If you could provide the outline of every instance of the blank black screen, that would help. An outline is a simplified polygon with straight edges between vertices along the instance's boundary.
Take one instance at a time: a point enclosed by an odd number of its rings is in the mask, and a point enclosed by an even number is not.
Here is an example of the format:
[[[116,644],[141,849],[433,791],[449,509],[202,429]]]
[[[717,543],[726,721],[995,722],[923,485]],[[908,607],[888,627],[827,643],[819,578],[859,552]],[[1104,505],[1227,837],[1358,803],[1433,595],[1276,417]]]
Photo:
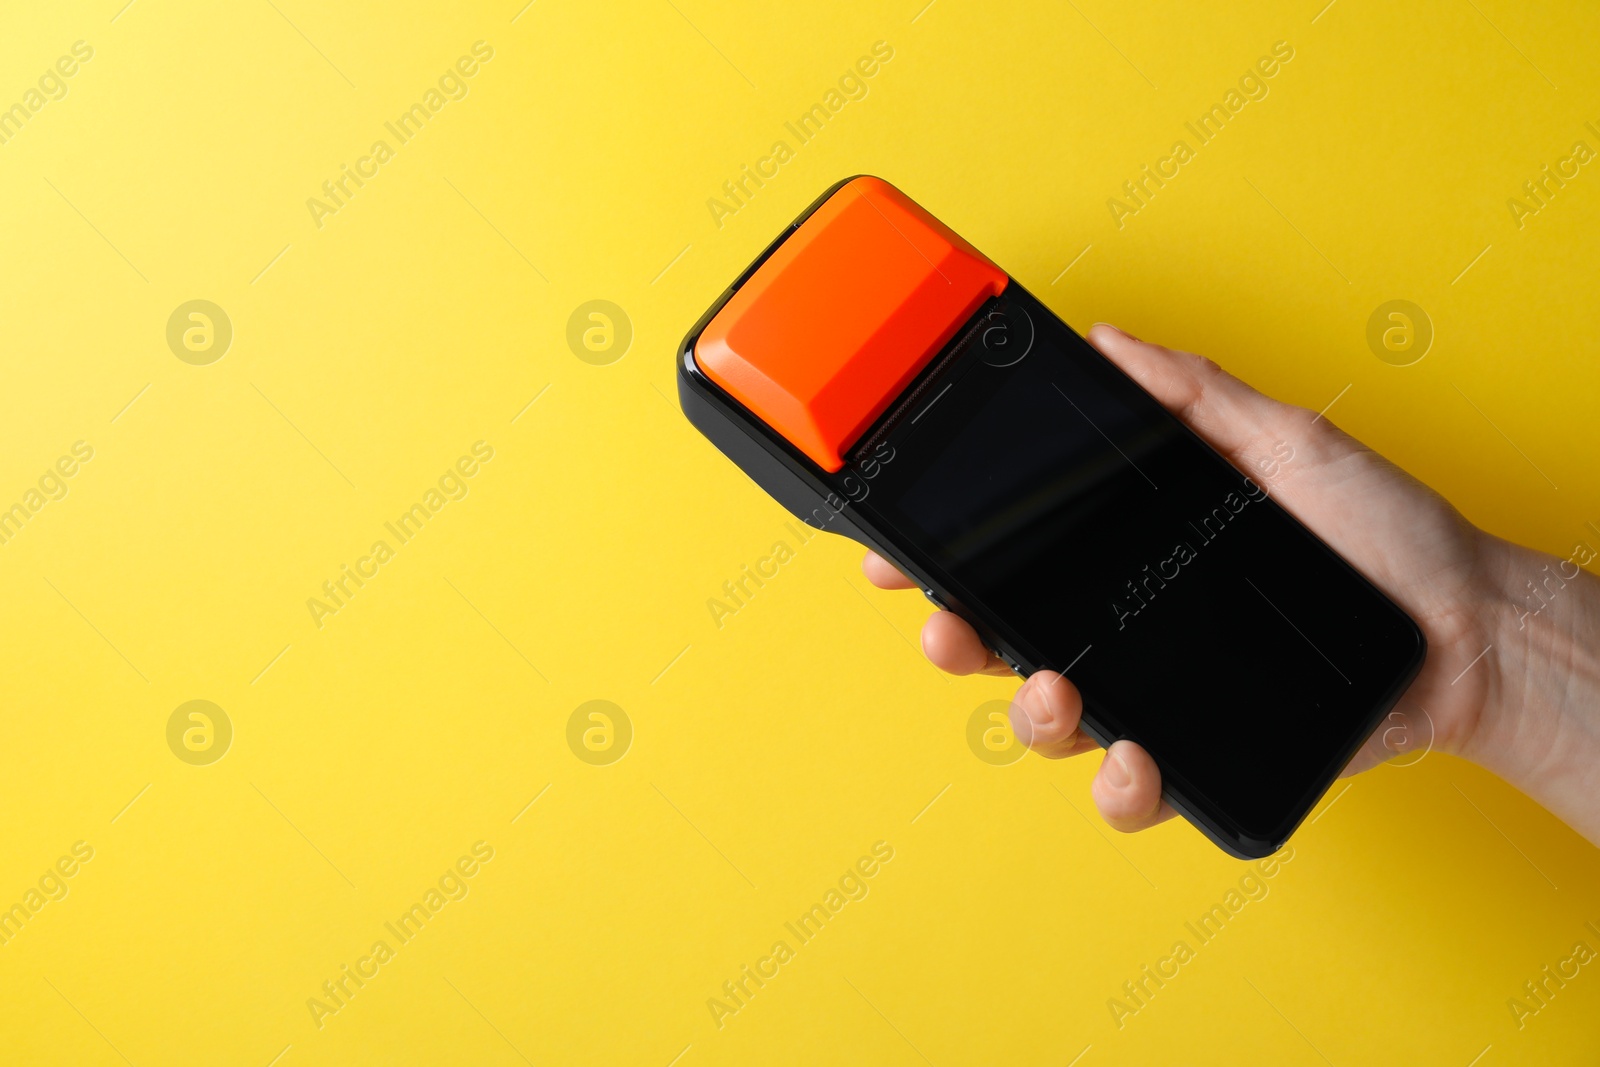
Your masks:
[[[1005,295],[988,305],[914,389],[917,400],[884,418],[842,480],[860,499],[851,506],[937,581],[940,593],[1033,668],[1064,669],[1084,694],[1086,707],[1108,737],[1135,739],[1153,753],[1167,784],[1229,831],[1262,842],[1285,838],[1408,681],[1420,655],[1419,636],[1410,620],[1271,499],[1013,282]]]

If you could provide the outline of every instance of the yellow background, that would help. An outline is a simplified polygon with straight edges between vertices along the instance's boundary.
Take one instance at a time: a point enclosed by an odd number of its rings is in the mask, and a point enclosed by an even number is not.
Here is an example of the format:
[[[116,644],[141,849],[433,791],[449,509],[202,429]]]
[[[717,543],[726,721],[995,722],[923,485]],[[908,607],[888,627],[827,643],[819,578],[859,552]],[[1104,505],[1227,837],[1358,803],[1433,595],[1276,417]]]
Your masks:
[[[878,2],[773,9],[718,0],[352,5],[286,0],[74,0],[7,11],[0,39],[0,105],[16,101],[79,39],[95,54],[1,151],[0,505],[10,506],[78,439],[96,454],[0,553],[4,703],[0,773],[0,904],[10,904],[80,839],[96,853],[0,953],[0,1059],[17,1063],[937,1064],[1592,1063],[1600,1042],[1600,976],[1589,966],[1520,1031],[1505,1003],[1600,921],[1596,851],[1534,804],[1478,769],[1439,755],[1364,775],[1295,837],[1293,862],[1122,1029],[1106,1006],[1245,873],[1182,821],[1127,839],[1100,824],[1086,792],[1097,758],[991,767],[967,748],[968,716],[1011,683],[940,677],[914,650],[924,602],[867,588],[852,544],[819,536],[719,630],[705,602],[788,533],[784,514],[690,428],[676,408],[672,354],[685,329],[781,226],[837,177],[869,171],[899,184],[1083,330],[1099,319],[1206,354],[1279,397],[1329,412],[1495,532],[1564,555],[1599,517],[1595,269],[1600,177],[1593,163],[1519,230],[1505,202],[1600,123],[1594,8],[1487,0],[1270,4]],[[706,1005],[878,840],[896,850],[869,887],[720,1030]],[[340,613],[315,626],[305,604],[480,439],[496,456]],[[881,39],[895,57],[748,205],[718,228],[705,203]],[[1120,231],[1105,203],[1282,39],[1295,59]],[[480,839],[496,856],[342,1011],[316,1026],[306,1004]],[[495,58],[336,214],[316,226],[305,203],[481,39]],[[1381,363],[1364,342],[1371,310],[1397,297],[1421,304],[1437,329],[1432,351],[1409,368]],[[617,302],[635,328],[626,356],[603,367],[580,361],[565,343],[568,315],[592,298]],[[191,698],[225,708],[236,735],[221,762],[191,767],[166,746],[167,717]],[[591,767],[567,748],[568,715],[594,698],[622,706],[636,734],[621,762]],[[168,315],[197,297],[224,307],[235,337],[221,361],[192,367],[167,348]]]

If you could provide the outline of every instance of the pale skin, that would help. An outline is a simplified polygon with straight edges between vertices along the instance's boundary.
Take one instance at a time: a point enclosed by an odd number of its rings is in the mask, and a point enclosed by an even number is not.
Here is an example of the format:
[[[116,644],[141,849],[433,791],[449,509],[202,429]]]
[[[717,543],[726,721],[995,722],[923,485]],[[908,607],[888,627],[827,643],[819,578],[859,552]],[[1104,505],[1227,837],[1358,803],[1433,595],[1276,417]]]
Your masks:
[[[1142,341],[1102,323],[1086,335],[1093,345],[1374,583],[1415,620],[1425,634],[1429,650],[1421,672],[1395,709],[1348,765],[1345,774],[1356,774],[1432,738],[1430,747],[1480,764],[1531,796],[1593,844],[1600,844],[1600,580],[1578,567],[1592,558],[1575,546],[1570,556],[1547,555],[1494,537],[1471,524],[1442,497],[1312,411],[1272,400],[1201,357]],[[1070,679],[1042,669],[1024,681],[1010,709],[1013,729],[1032,750],[1054,760],[1100,749],[1079,727],[1083,701]],[[1106,823],[1125,832],[1143,830],[1175,816],[1162,800],[1159,769],[1144,748],[1123,739],[1108,748],[1090,790]],[[942,610],[923,626],[922,647],[933,664],[952,674],[1012,675],[967,622]],[[862,568],[871,582],[883,589],[917,588],[891,564],[869,551]]]

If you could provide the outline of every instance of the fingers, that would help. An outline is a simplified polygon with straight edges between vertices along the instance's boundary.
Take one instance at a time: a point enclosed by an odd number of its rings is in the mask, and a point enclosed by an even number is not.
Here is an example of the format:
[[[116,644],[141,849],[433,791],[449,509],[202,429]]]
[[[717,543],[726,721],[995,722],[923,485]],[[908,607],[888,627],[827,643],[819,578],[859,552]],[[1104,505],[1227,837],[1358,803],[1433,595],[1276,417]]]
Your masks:
[[[1078,729],[1082,713],[1082,697],[1071,682],[1055,671],[1037,671],[1023,684],[1012,704],[1009,717],[1016,736],[1034,752],[1051,759],[1065,758],[1095,749],[1099,745]],[[1159,772],[1150,756],[1136,744],[1120,740],[1110,748],[1091,789],[1097,806],[1108,824],[1124,832],[1134,832],[1173,818],[1175,812],[1161,801]],[[950,674],[1011,675],[1012,669],[995,655],[966,621],[948,611],[938,611],[927,620],[921,635],[923,650],[933,664]],[[887,589],[918,588],[916,584],[878,554],[869,551],[862,564],[863,572],[876,587]]]
[[[1050,759],[1076,755],[1098,747],[1092,739],[1078,730],[1083,708],[1081,694],[1071,682],[1055,671],[1039,671],[1029,677],[1013,700],[1010,716],[1015,735],[1033,751]],[[1175,817],[1175,811],[1161,799],[1161,776],[1151,756],[1140,746],[1130,741],[1117,741],[1109,748],[1090,789],[1101,815],[1109,825],[1122,832],[1136,832]]]
[[[1292,437],[1298,437],[1312,418],[1307,412],[1261,394],[1208,359],[1142,341],[1104,322],[1093,327],[1086,336],[1089,342],[1216,449],[1255,476],[1263,460],[1271,461],[1273,443]]]
[[[928,619],[922,631],[922,646],[925,654],[934,665],[950,674],[965,675],[978,673],[1004,676],[1013,674],[1011,668],[991,651],[968,623],[948,611],[939,611]],[[870,550],[863,560],[862,571],[871,583],[880,588],[892,590],[919,588],[919,584],[908,578],[891,563]]]
[[[1030,676],[1017,693],[1010,710],[1012,728],[1018,740],[1035,752],[1047,758],[1058,759],[1078,754],[1098,747],[1096,743],[1078,730],[1082,712],[1082,697],[1072,683],[1055,671],[1039,671]]]
[[[1014,699],[1009,716],[1016,736],[1034,752],[1051,759],[1077,755],[1099,746],[1079,729],[1083,706],[1081,696],[1073,684],[1055,671],[1038,671],[1025,682]],[[1105,822],[1121,832],[1135,832],[1174,818],[1176,812],[1161,799],[1161,776],[1152,758],[1141,746],[1129,741],[1117,741],[1110,747],[1092,784],[1091,793]]]
[[[907,577],[892,564],[876,553],[869,550],[863,560],[862,567],[863,573],[873,585],[879,588],[893,590],[918,588],[918,584]]]
[[[1141,746],[1129,741],[1116,741],[1109,749],[1091,786],[1091,793],[1102,816],[1109,825],[1122,832],[1135,832],[1168,820],[1175,815],[1173,809],[1162,801],[1160,774],[1153,760]]]
[[[930,617],[923,627],[921,638],[924,653],[935,666],[951,674],[966,675],[977,673],[996,675],[1009,675],[1014,672],[987,647],[970,624],[948,611],[939,611]]]
[[[1033,673],[1019,690],[1009,711],[1014,734],[1031,750],[1047,758],[1056,759],[1077,755],[1097,748],[1096,742],[1078,729],[1083,709],[1080,693],[1072,683],[1057,672],[1045,670]],[[1176,813],[1161,800],[1160,774],[1153,761],[1141,747],[1125,740],[1112,745],[1091,788],[1096,803],[1108,824],[1124,832],[1136,831],[1171,819]],[[922,631],[923,650],[933,664],[950,674],[1011,674],[1012,670],[989,649],[969,624],[949,611],[939,611],[929,618]],[[874,583],[889,588],[901,587],[886,584],[900,574],[878,556],[870,554],[863,568]]]

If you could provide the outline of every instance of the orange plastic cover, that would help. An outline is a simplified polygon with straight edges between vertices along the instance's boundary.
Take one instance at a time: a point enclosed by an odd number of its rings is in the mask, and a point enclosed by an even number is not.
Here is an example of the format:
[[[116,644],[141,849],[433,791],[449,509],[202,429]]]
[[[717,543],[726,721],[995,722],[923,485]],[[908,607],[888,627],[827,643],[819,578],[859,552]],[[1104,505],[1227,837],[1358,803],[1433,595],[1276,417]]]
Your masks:
[[[826,471],[843,468],[845,452],[987,299],[1004,291],[1009,276],[892,185],[874,177],[860,177],[844,185],[789,236],[713,318],[696,343],[694,360],[707,376]]]

